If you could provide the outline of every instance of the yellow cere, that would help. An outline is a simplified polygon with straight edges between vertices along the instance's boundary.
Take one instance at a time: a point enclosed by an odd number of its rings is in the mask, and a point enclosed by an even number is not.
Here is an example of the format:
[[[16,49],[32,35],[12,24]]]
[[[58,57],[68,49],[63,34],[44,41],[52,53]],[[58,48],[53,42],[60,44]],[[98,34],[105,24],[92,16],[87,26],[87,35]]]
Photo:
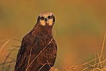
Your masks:
[[[48,23],[49,26],[52,26],[53,24],[53,19],[48,19],[47,23]]]
[[[41,25],[44,26],[46,25],[45,20],[40,20]]]

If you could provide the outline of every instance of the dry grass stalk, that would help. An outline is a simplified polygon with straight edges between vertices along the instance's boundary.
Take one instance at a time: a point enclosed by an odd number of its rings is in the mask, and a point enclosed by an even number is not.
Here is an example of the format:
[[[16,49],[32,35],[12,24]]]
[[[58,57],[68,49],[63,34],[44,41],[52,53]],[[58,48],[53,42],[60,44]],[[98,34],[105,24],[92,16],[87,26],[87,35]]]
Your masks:
[[[2,49],[13,39],[10,39],[8,40],[1,46],[0,51],[1,53]]]
[[[28,66],[30,63],[30,61],[32,49],[30,51],[30,55],[29,55],[27,67],[28,67]]]
[[[103,55],[105,43],[106,37],[106,32],[103,39],[103,43],[101,48],[100,53],[97,53],[97,57],[94,58],[96,59],[93,59],[80,65],[75,65],[75,64],[69,67],[70,68],[65,68],[65,71],[77,71],[75,69],[79,67],[84,67],[82,66],[90,65],[88,66],[83,68],[81,71],[88,71],[88,69],[92,69],[89,71],[106,71],[106,66],[104,66],[102,65],[106,63],[106,58],[103,58]],[[10,57],[11,53],[17,48],[14,48],[14,49],[10,51],[10,52],[6,57],[6,58],[3,63],[0,64],[1,66],[2,64],[2,71],[3,71],[5,64],[9,64],[8,67],[12,65],[13,62],[14,64],[15,60],[15,59]],[[40,53],[30,62],[30,58],[31,54],[29,57],[29,62],[31,63],[28,63],[28,65],[26,71],[27,71],[27,70],[37,57],[41,54],[43,50],[45,50],[46,47],[51,43],[53,39],[51,39],[51,41],[46,45],[42,51],[40,51]],[[10,40],[6,41],[0,49],[0,51],[12,40],[11,38]],[[39,71],[45,66],[45,64],[38,70]],[[49,70],[52,71],[58,71],[58,69],[52,69],[54,70]],[[93,62],[95,61],[96,62],[92,65],[89,63]],[[15,40],[20,42],[20,40],[14,39]],[[11,59],[11,61],[6,61],[9,59]],[[47,62],[49,66],[49,62],[47,60]],[[17,47],[19,47],[18,45]],[[98,63],[97,61],[98,59]]]
[[[11,57],[10,56],[15,49],[16,51],[16,48],[15,48],[11,50],[8,54],[4,61],[4,64],[2,66],[2,71],[3,71],[4,67],[7,62],[5,61],[9,60],[7,59]],[[14,62],[16,61],[11,60]],[[15,59],[14,58],[14,60],[15,60]]]
[[[51,68],[50,64],[48,60],[46,60],[50,68]]]
[[[106,67],[102,65],[106,62],[106,59],[103,59],[103,53],[105,44],[106,36],[106,32],[103,39],[102,49],[101,47],[100,55],[98,52],[97,55],[99,57],[94,59],[83,64],[82,65],[88,64],[89,62],[94,61],[95,61],[95,64],[89,66],[83,69],[83,71],[84,71],[92,67],[93,67],[92,71],[105,71],[103,69]],[[96,62],[97,58],[99,61],[97,64]],[[98,65],[97,66],[97,67],[94,66]]]
[[[14,45],[15,49],[14,47],[8,54],[7,56],[6,54],[6,57],[3,63],[0,64],[0,66],[2,66],[1,70],[2,68],[2,71],[4,71],[5,67],[5,65],[9,64],[8,65],[8,69],[5,71],[14,71],[9,67],[12,67],[15,63],[15,59],[11,57],[11,55],[13,52],[14,51],[18,48],[17,47],[19,48],[19,46]],[[8,39],[2,46],[0,49],[0,53],[4,47],[11,41],[14,40],[18,41],[20,40],[12,39]]]
[[[31,62],[26,69],[26,71],[28,70],[28,69],[35,60],[46,48],[53,40],[53,37],[50,41],[49,43],[48,41],[48,43],[40,52]]]
[[[40,71],[45,65],[46,64],[42,65],[41,69],[40,67],[38,71]]]
[[[101,62],[103,58],[103,54],[105,43],[106,37],[106,33],[105,33],[102,46],[99,57],[99,63],[100,67],[102,67],[102,63]]]

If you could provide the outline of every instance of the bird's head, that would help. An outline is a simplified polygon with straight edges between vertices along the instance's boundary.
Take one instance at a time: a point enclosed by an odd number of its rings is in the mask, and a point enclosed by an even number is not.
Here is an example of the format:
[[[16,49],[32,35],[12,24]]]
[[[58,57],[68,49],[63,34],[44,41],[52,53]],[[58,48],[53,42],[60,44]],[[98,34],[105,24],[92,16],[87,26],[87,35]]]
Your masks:
[[[37,21],[40,25],[45,26],[53,26],[54,22],[55,22],[55,18],[52,12],[43,12],[39,14]]]

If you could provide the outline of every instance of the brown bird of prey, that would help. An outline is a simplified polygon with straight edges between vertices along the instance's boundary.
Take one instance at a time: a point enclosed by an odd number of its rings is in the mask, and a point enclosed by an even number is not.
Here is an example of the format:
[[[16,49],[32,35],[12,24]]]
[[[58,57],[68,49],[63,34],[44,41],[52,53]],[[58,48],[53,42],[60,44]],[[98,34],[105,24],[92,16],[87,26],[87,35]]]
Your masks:
[[[36,25],[34,27],[28,34],[23,37],[20,49],[19,50],[17,56],[15,68],[14,70],[17,71],[49,71],[52,66],[54,65],[56,57],[57,50],[57,46],[55,41],[53,37],[52,30],[53,26],[55,22],[55,18],[53,14],[54,13],[48,12],[44,12],[40,14],[39,14]]]

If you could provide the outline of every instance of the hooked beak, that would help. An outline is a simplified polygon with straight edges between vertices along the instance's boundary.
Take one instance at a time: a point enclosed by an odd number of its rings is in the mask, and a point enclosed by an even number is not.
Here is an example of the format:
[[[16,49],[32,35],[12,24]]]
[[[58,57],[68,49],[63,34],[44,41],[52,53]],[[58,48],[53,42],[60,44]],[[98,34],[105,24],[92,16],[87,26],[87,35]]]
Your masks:
[[[45,18],[46,25],[48,25],[48,18]]]
[[[47,20],[49,19],[45,18],[45,22],[47,22]]]

